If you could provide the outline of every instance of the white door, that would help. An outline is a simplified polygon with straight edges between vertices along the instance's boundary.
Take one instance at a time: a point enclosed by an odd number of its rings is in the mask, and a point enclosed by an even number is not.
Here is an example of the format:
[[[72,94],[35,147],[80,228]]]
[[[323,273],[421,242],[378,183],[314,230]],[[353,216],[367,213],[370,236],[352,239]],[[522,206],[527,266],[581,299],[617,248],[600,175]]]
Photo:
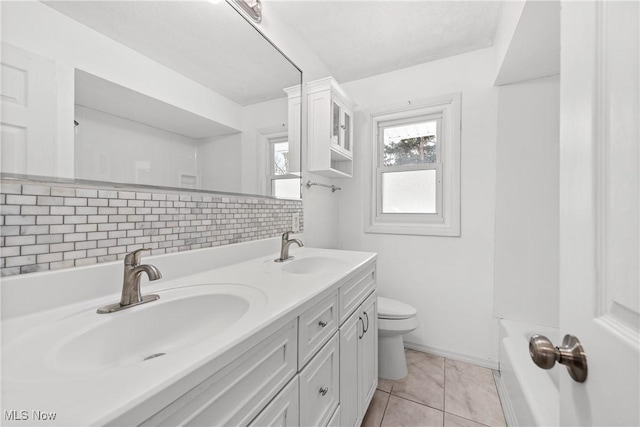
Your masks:
[[[560,374],[560,421],[562,425],[603,426],[640,426],[640,345],[639,240],[640,158],[639,141],[640,99],[639,39],[640,9],[637,1],[567,2],[562,3],[561,17],[561,125],[560,170],[560,326],[561,334],[573,334],[582,342],[588,363],[588,377],[584,383],[574,382],[564,371]]]
[[[3,42],[1,54],[1,101],[2,113],[1,117],[0,168],[2,172],[43,175],[51,176],[55,174],[56,144],[56,101],[55,64],[51,61]]]

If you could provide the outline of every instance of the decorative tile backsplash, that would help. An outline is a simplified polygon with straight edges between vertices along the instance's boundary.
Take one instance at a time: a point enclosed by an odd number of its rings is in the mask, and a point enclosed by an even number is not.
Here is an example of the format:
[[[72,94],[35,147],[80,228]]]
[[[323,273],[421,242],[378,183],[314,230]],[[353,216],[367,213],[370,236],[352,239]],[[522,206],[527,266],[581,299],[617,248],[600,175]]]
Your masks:
[[[208,193],[132,190],[123,191],[106,187],[77,187],[28,181],[3,180],[0,190],[0,273],[4,276],[93,264],[121,259],[130,251],[143,247],[152,249],[152,255],[224,245],[277,236],[290,229],[294,212],[299,214],[302,229],[302,202],[298,200],[285,200],[248,196]]]

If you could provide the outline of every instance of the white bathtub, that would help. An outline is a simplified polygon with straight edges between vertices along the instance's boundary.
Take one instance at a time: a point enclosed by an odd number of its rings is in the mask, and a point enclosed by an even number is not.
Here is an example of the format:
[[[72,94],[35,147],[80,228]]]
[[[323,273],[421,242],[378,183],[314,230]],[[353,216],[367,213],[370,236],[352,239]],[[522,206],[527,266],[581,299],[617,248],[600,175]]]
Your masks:
[[[538,334],[545,335],[554,343],[559,342],[559,330],[555,328],[500,319],[500,375],[497,379],[500,396],[507,420],[508,426],[559,426],[559,405],[558,376],[559,370],[564,368],[556,364],[551,370],[544,370],[536,366],[529,357],[528,342],[531,335]]]

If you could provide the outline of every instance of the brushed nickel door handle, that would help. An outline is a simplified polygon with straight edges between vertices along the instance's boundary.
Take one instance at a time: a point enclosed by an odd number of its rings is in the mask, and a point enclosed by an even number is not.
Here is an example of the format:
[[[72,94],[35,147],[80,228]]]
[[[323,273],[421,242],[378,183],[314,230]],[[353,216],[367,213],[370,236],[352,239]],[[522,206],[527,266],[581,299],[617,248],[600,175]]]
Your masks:
[[[565,335],[561,347],[555,347],[549,339],[545,336],[536,334],[531,337],[529,341],[529,353],[534,363],[542,369],[550,369],[554,366],[556,362],[565,365],[572,379],[581,383],[585,381],[588,373],[586,356],[583,348],[577,337],[569,334]]]

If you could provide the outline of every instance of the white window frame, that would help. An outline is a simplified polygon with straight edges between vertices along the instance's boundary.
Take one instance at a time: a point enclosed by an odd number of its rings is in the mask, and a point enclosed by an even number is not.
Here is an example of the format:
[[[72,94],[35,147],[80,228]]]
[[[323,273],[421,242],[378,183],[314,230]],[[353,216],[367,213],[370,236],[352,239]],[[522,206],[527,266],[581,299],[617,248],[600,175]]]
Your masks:
[[[370,233],[445,236],[460,236],[460,190],[461,116],[460,112],[461,93],[448,95],[410,103],[400,106],[382,108],[370,113],[372,152],[372,171],[370,195],[366,211],[365,232]],[[417,213],[382,213],[382,172],[407,171],[412,170],[436,170],[436,213],[429,214]],[[438,120],[436,155],[437,163],[414,165],[392,166],[382,166],[383,152],[382,129],[389,126],[420,121],[433,121]]]
[[[267,186],[268,186],[266,194],[273,196],[273,185],[275,180],[286,179],[301,178],[298,175],[290,173],[282,175],[276,175],[274,169],[274,144],[282,142],[288,142],[290,144],[288,131],[271,132],[267,134],[263,134],[265,141],[265,146],[267,162],[266,168],[267,172]]]

